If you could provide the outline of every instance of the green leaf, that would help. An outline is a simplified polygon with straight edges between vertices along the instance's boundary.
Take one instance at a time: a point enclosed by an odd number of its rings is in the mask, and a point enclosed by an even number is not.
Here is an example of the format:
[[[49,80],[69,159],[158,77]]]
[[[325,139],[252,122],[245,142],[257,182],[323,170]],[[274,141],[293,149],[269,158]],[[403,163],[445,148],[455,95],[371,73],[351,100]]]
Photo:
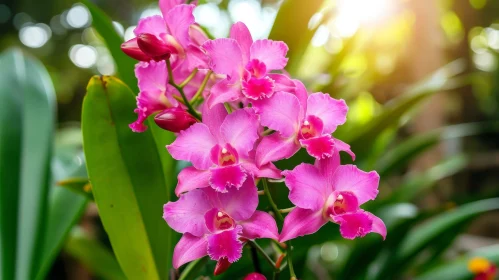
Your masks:
[[[134,72],[134,65],[138,62],[124,54],[120,47],[124,40],[117,32],[111,20],[108,15],[94,4],[87,0],[81,1],[86,5],[90,12],[92,17],[92,25],[104,42],[114,60],[116,67],[116,75],[131,88],[134,93],[138,92],[137,81]]]
[[[58,186],[63,187],[73,192],[81,195],[85,197],[90,200],[94,200],[93,195],[91,189],[91,185],[88,179],[89,178],[70,178],[56,182]]]
[[[136,105],[134,96],[128,87],[116,78],[105,76],[92,78],[89,83],[83,105],[82,122],[85,155],[87,162],[87,168],[95,200],[105,229],[109,237],[116,256],[126,276],[130,279],[166,279],[171,265],[170,259],[172,232],[162,218],[162,208],[169,198],[169,192],[163,168],[162,154],[167,152],[158,148],[151,130],[141,133],[133,133],[128,126],[136,117],[133,111]]]
[[[394,148],[384,154],[384,156],[379,159],[377,168],[375,168],[382,177],[407,166],[406,165],[423,152],[434,146],[441,141],[477,135],[485,133],[499,131],[499,122],[494,121],[492,122],[485,122],[462,124],[454,125],[445,127],[419,135],[415,135],[407,140],[399,144]]]
[[[397,249],[392,251],[390,256],[386,261],[375,279],[392,279],[402,271],[426,248],[432,246],[435,241],[442,235],[450,231],[455,230],[455,227],[461,225],[466,222],[471,220],[477,216],[486,212],[499,209],[499,198],[494,198],[477,201],[463,205],[458,208],[450,210],[435,217],[416,228],[406,235],[403,241]]]
[[[458,154],[441,162],[422,173],[412,176],[408,179],[391,194],[389,200],[395,202],[411,201],[414,199],[425,190],[430,188],[436,184],[439,181],[447,177],[451,176],[464,169],[468,163],[468,159],[463,155]]]
[[[47,206],[47,199],[50,181],[50,166],[55,118],[55,93],[49,75],[43,66],[37,61],[23,55],[19,50],[13,50],[3,54],[0,58],[2,69],[0,73],[0,140],[0,152],[1,156],[0,171],[0,206],[0,222],[2,261],[2,278],[9,279],[33,279],[40,264],[40,257],[42,253]]]
[[[97,241],[86,236],[82,230],[76,227],[71,233],[65,245],[64,250],[70,255],[85,265],[86,268],[96,275],[108,280],[121,280],[127,279],[123,273],[116,259],[110,251]]]
[[[308,27],[308,23],[313,15],[318,12],[324,1],[325,0],[309,0],[305,1],[301,0],[287,0],[282,3],[277,15],[272,29],[269,36],[270,39],[283,41],[289,46],[288,56],[289,60],[287,66],[287,70],[290,72],[296,71],[301,60],[301,58],[314,34]],[[300,33],[300,37],[296,35]]]
[[[182,272],[180,276],[179,280],[192,280],[196,278],[201,270],[208,260],[208,257],[204,257],[199,259],[198,259],[189,263]]]
[[[494,245],[475,250],[456,260],[452,262],[444,264],[424,273],[417,277],[413,279],[418,280],[431,280],[435,279],[444,280],[463,280],[472,279],[473,275],[468,269],[468,263],[472,258],[477,257],[482,257],[499,266],[499,245]]]
[[[453,89],[463,85],[466,81],[463,77],[454,77],[464,70],[463,62],[459,60],[451,63],[440,69],[426,79],[414,85],[407,91],[394,99],[384,107],[382,112],[366,124],[356,127],[351,127],[347,130],[337,131],[336,137],[350,144],[354,152],[360,155],[367,154],[372,146],[373,140],[382,132],[386,129],[398,125],[400,119],[423,101],[437,92]]]

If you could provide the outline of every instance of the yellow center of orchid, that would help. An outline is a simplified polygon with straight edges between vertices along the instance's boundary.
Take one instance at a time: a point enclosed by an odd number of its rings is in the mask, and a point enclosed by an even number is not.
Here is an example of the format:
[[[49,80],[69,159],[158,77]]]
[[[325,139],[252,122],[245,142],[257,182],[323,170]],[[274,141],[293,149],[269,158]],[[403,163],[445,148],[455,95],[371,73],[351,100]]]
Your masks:
[[[218,211],[217,215],[215,217],[215,222],[214,220],[215,226],[215,228],[219,230],[225,230],[234,227],[235,223],[233,219],[227,214],[221,211]]]

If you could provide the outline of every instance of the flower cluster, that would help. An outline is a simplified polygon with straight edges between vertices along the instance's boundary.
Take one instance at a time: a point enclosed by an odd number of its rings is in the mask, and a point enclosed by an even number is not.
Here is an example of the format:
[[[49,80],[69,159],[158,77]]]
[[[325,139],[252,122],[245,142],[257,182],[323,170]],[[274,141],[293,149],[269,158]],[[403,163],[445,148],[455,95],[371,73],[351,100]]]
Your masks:
[[[183,235],[174,250],[173,263],[175,269],[186,263],[207,255],[218,262],[219,272],[241,257],[244,244],[258,238],[268,238],[283,242],[318,231],[327,222],[337,223],[343,238],[353,239],[374,231],[385,238],[387,229],[381,219],[359,207],[364,203],[377,197],[379,177],[375,171],[365,172],[352,165],[341,165],[339,153],[343,151],[356,158],[349,145],[331,136],[337,127],[345,123],[348,108],[344,100],[337,100],[324,93],[308,93],[303,83],[290,77],[283,71],[287,63],[287,46],[284,42],[268,40],[254,40],[246,26],[240,22],[233,24],[228,38],[210,40],[196,23],[193,14],[194,5],[181,0],[159,0],[162,15],[141,19],[135,31],[136,38],[126,42],[121,46],[125,53],[139,61],[135,69],[140,91],[137,100],[137,121],[129,125],[134,132],[144,132],[147,128],[144,123],[148,117],[155,115],[154,120],[158,126],[177,133],[177,139],[166,148],[174,159],[191,162],[192,166],[183,169],[178,176],[178,184],[175,191],[179,199],[164,206],[164,218],[170,227]],[[285,217],[280,234],[274,216],[282,217],[278,209],[273,209],[274,215],[257,210],[259,199],[258,182],[263,180],[265,187],[268,179],[283,180],[289,189],[289,199],[296,207]],[[315,165],[301,163],[292,170],[280,171],[273,162],[290,158],[303,147],[315,160]]]

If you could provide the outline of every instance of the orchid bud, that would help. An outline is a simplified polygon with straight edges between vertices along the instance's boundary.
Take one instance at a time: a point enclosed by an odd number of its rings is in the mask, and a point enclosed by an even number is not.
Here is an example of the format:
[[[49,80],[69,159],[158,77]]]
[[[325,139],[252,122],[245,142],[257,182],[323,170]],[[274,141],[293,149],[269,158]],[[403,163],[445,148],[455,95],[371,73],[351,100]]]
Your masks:
[[[171,53],[175,53],[178,51],[173,47],[168,45],[163,41],[156,37],[155,35],[147,33],[143,33],[137,36],[137,42],[140,49],[146,54],[156,60],[161,60],[168,59]]]
[[[177,133],[188,128],[192,125],[198,121],[190,114],[186,111],[177,107],[166,109],[157,114],[154,118],[155,123],[160,127],[166,130],[171,131]]]
[[[231,264],[228,260],[227,258],[221,258],[217,263],[215,267],[214,274],[215,276],[219,275],[223,273],[229,268]]]
[[[133,58],[140,61],[150,61],[152,58],[144,53],[139,47],[137,40],[137,38],[133,38],[133,39],[127,41],[121,44],[121,48],[123,52],[132,58]]]
[[[266,280],[266,277],[263,275],[259,273],[254,272],[252,273],[251,273],[245,276],[246,277],[242,280]]]

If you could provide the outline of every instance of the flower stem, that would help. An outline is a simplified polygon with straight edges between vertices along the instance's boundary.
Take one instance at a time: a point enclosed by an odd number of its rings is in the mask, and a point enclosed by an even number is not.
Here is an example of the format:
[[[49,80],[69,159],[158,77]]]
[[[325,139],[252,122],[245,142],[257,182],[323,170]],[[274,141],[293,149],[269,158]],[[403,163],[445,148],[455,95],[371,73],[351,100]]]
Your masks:
[[[268,263],[272,266],[274,270],[276,269],[275,264],[275,263],[272,259],[256,242],[252,240],[248,240],[248,243],[249,245],[260,253],[262,254]]]
[[[173,86],[180,94],[181,95],[184,102],[188,109],[188,112],[193,116],[199,120],[201,120],[201,117],[189,102],[182,88],[175,83],[173,77],[172,69],[171,64],[169,60],[166,60],[167,69],[169,78],[169,84]]]
[[[282,223],[284,220],[283,216],[281,212],[282,211],[280,211],[272,198],[268,185],[267,180],[266,178],[262,178],[262,182],[264,187],[264,191],[275,214],[279,219]],[[291,279],[296,279],[296,275],[294,271],[291,254],[291,245],[290,241],[286,241],[287,247],[287,253],[288,265],[290,273]]]
[[[264,189],[264,194],[266,195],[270,205],[272,209],[275,214],[279,219],[282,222],[284,219],[282,215],[274,201],[269,190],[268,184],[266,178],[262,178],[262,182]]]
[[[204,90],[210,77],[213,72],[210,70],[209,70],[206,75],[201,84],[198,90],[194,96],[191,100],[191,101],[194,105],[195,103],[200,96],[202,95],[202,93]]]
[[[251,255],[254,266],[256,272],[261,273],[261,271],[260,262],[259,264],[257,249],[253,246],[250,245],[251,251]]]
[[[182,88],[186,85],[194,78],[198,71],[198,70],[196,67],[192,72],[183,82],[178,85],[178,86]]]
[[[282,213],[288,213],[292,211],[292,210],[296,208],[294,207],[289,207],[291,208],[280,209],[279,211]]]

